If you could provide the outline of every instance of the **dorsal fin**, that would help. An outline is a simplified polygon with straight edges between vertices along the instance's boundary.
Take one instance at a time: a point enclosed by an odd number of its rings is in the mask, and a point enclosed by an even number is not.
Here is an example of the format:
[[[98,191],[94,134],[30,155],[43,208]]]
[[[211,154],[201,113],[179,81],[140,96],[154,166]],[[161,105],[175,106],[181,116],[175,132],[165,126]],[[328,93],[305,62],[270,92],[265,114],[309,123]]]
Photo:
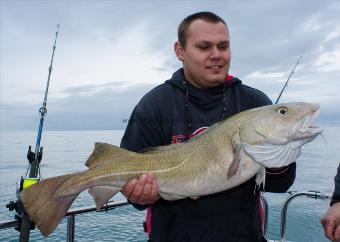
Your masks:
[[[89,157],[85,164],[88,167],[94,166],[102,162],[104,162],[110,160],[121,160],[120,157],[127,155],[129,151],[126,150],[121,148],[114,145],[108,144],[107,143],[95,142],[95,147],[92,153]]]

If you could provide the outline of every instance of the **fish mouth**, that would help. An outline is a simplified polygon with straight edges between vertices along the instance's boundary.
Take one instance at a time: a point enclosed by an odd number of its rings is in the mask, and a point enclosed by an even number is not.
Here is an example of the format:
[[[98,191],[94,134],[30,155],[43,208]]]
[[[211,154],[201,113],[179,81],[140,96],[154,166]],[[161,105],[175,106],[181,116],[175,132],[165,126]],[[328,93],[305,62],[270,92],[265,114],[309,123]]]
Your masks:
[[[310,115],[305,116],[303,119],[296,124],[295,130],[297,130],[296,135],[297,133],[295,140],[304,139],[308,139],[306,140],[310,141],[317,137],[317,136],[324,130],[319,127],[314,125],[314,122],[320,112],[320,106],[317,104],[313,104],[314,107]]]

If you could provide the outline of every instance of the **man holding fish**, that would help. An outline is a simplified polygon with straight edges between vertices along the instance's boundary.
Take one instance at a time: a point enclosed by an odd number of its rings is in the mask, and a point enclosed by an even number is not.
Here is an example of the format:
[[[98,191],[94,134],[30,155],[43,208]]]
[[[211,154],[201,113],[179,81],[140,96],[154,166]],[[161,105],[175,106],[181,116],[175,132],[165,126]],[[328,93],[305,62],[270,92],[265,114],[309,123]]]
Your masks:
[[[209,12],[201,12],[186,17],[178,27],[178,40],[174,46],[175,52],[179,61],[183,62],[183,67],[174,73],[171,79],[146,94],[135,108],[133,112],[121,143],[121,147],[134,151],[141,151],[151,147],[161,146],[185,141],[198,134],[211,125],[235,114],[245,110],[271,104],[270,100],[264,93],[242,84],[240,80],[228,74],[231,58],[229,31],[225,21],[213,13]],[[285,192],[293,184],[295,177],[296,164],[294,162],[282,167],[265,170],[265,186],[260,188],[256,187],[255,176],[248,181],[230,190],[202,197],[196,200],[188,198],[170,202],[160,198],[156,179],[153,173],[144,174],[132,180],[123,188],[122,192],[135,207],[142,209],[150,206],[147,213],[146,230],[150,237],[150,241],[228,241],[232,242],[265,241],[261,227],[262,211],[260,203],[260,190],[271,192]],[[237,171],[238,167],[234,167],[233,174]]]
[[[260,91],[244,85],[240,80],[228,74],[231,56],[229,34],[227,26],[221,18],[210,12],[201,12],[189,16],[180,24],[175,49],[178,59],[183,62],[183,67],[174,73],[171,79],[146,94],[134,109],[121,143],[121,148],[113,145],[98,142],[85,164],[89,168],[83,171],[45,179],[21,191],[20,198],[28,215],[45,237],[51,234],[62,220],[75,199],[81,192],[88,190],[99,209],[113,197],[117,192],[122,191],[135,206],[143,209],[150,205],[147,215],[146,229],[152,241],[229,241],[233,242],[264,241],[261,225],[260,191],[285,192],[292,184],[295,178],[296,158],[301,154],[301,146],[315,139],[323,130],[311,124],[319,112],[319,106],[311,103],[293,103],[272,105],[268,97]]]

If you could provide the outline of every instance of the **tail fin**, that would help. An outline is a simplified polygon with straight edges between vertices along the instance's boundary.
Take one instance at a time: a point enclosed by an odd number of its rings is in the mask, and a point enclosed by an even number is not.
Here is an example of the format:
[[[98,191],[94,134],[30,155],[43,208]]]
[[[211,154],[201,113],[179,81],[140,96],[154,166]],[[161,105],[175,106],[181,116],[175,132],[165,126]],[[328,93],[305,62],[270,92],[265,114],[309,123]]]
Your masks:
[[[20,193],[20,197],[25,209],[28,214],[30,218],[37,226],[41,232],[44,236],[48,236],[56,228],[58,224],[64,217],[72,203],[79,193],[73,195],[67,196],[57,196],[56,191],[60,185],[72,175],[65,175],[47,179],[40,182],[30,187],[25,189]]]

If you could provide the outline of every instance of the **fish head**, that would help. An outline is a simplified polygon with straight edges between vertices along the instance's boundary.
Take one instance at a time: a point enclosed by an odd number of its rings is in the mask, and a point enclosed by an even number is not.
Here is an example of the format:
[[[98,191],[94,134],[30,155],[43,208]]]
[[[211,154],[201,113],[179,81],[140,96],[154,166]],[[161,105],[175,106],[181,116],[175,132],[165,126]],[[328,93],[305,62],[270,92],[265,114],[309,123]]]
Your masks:
[[[289,103],[287,104],[280,104],[263,107],[251,110],[249,117],[240,127],[239,137],[244,151],[247,154],[255,161],[268,168],[277,168],[287,166],[296,160],[301,155],[301,146],[315,139],[323,130],[314,126],[313,122],[319,113],[319,105],[308,103]],[[263,183],[262,179],[259,183]]]
[[[244,143],[255,145],[259,145],[269,143],[275,145],[283,145],[293,141],[301,141],[302,144],[309,142],[322,132],[322,129],[313,125],[313,122],[318,115],[320,106],[317,104],[299,102],[297,103],[291,103],[271,105],[253,109],[251,117],[240,126],[240,140]]]

